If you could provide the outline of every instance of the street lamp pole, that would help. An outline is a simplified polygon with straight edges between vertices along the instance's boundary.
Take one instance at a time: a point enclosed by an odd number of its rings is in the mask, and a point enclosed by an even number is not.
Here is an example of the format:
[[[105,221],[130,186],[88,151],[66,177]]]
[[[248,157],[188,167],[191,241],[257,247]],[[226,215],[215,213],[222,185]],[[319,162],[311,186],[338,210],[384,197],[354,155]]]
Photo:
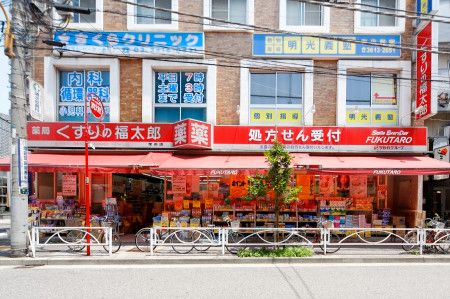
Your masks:
[[[86,238],[87,242],[87,255],[90,256],[90,228],[89,230],[90,224],[90,189],[89,166],[89,141],[88,118],[88,111],[87,106],[88,98],[89,94],[86,94],[84,104],[84,111],[85,133],[85,203],[86,211],[85,220],[85,224],[87,228],[87,234]]]

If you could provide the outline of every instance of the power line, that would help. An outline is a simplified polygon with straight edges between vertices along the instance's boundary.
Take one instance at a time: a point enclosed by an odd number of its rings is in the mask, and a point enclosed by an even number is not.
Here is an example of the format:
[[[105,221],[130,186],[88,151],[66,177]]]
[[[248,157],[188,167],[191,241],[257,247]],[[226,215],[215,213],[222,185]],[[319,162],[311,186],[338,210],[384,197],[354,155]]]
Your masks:
[[[340,37],[332,36],[326,36],[308,33],[300,33],[272,28],[245,24],[237,22],[221,20],[219,19],[208,17],[187,13],[180,12],[170,9],[168,9],[132,2],[125,0],[113,0],[113,1],[140,7],[148,8],[161,11],[173,13],[184,16],[193,17],[202,19],[241,27],[242,28],[248,28],[258,30],[265,32],[276,33],[282,33],[292,35],[298,35],[317,38],[322,39],[332,40],[355,44],[360,44],[369,45],[388,48],[399,49],[403,49],[413,51],[419,51],[432,53],[437,54],[450,54],[450,52],[436,51],[434,50],[422,49],[415,47],[411,47],[403,46],[395,44],[385,44],[373,42],[365,41],[359,41]]]
[[[326,7],[330,7],[339,9],[367,13],[378,15],[393,16],[399,18],[403,18],[407,19],[429,21],[439,23],[450,24],[450,21],[446,21],[442,19],[435,19],[436,15],[427,14],[428,17],[421,17],[417,16],[414,11],[414,15],[407,15],[405,10],[398,10],[387,7],[383,7],[374,5],[357,3],[353,3],[354,8],[345,4],[325,2],[326,1],[308,0],[295,0],[298,2],[305,2],[314,4],[318,4]],[[380,9],[384,10],[383,11],[358,8],[354,6],[362,6]],[[399,11],[403,14],[392,13],[387,11],[388,10]]]

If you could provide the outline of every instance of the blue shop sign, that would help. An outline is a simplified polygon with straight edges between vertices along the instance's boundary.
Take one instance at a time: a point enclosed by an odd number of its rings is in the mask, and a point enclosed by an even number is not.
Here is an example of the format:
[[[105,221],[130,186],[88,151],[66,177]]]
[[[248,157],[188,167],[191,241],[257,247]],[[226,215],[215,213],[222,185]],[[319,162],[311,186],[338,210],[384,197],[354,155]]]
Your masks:
[[[332,35],[320,37],[314,37],[306,35],[282,34],[254,34],[253,39],[253,56],[284,57],[400,57],[401,53],[400,49],[390,46],[401,46],[401,35]],[[371,44],[381,44],[379,46]]]
[[[155,103],[160,104],[206,104],[206,72],[155,72]]]
[[[174,55],[203,55],[204,47],[204,35],[200,32],[141,32],[99,32],[77,31],[57,31],[54,36],[54,40],[66,44],[63,48],[69,50],[100,54],[125,54],[148,55],[165,55],[169,54]]]

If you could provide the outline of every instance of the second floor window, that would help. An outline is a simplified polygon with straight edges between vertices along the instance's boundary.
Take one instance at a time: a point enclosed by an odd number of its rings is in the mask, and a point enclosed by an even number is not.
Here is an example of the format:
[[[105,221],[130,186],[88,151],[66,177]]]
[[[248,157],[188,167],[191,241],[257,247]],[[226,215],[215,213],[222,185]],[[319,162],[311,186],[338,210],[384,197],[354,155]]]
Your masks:
[[[207,100],[206,85],[206,72],[155,72],[155,80],[154,121],[158,123],[172,123],[189,118],[201,121],[206,121]]]
[[[73,6],[78,7],[87,8],[91,9],[91,13],[87,15],[85,14],[74,13],[72,21],[72,23],[80,24],[87,23],[96,23],[96,11],[97,9],[96,0],[72,0]]]
[[[347,125],[398,125],[398,107],[397,74],[367,73],[365,74],[351,74],[347,75],[346,94]]]
[[[211,18],[227,21],[238,23],[247,24],[247,0],[211,0]],[[213,21],[212,24],[220,24],[223,22],[217,21]]]
[[[321,5],[304,2],[297,0],[287,0],[286,7],[286,25],[291,26],[323,26],[324,22],[323,18],[323,8]]]
[[[110,121],[110,72],[101,70],[74,70],[68,71],[64,70],[59,72],[59,99],[57,105],[58,120],[63,121],[80,122],[84,121],[84,105],[85,97],[92,93],[98,96],[103,103],[105,110],[105,116],[103,121],[108,122]],[[91,115],[88,110],[89,121],[99,121]]]
[[[384,26],[388,27],[392,26],[396,26],[396,19],[394,15],[382,14],[387,13],[392,14],[397,8],[397,0],[361,0],[361,8],[364,10],[372,10],[376,12],[380,12],[380,14],[377,14],[365,12],[361,12],[361,26],[371,27],[372,26],[378,26],[382,27]]]
[[[136,24],[171,24],[172,22],[171,16],[171,12],[156,9],[148,8],[153,7],[171,10],[172,6],[172,0],[136,0],[136,18],[135,20]]]
[[[293,73],[251,73],[250,106],[250,124],[303,124],[303,74]]]

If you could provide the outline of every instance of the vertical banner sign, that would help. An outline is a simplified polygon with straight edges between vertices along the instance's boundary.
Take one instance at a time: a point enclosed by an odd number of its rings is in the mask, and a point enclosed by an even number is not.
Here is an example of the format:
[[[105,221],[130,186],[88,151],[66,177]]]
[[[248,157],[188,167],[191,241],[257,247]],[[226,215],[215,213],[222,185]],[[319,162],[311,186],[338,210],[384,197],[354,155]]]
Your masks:
[[[29,93],[29,100],[30,114],[32,118],[36,120],[41,121],[43,120],[43,109],[42,105],[43,101],[42,97],[43,93],[43,88],[40,84],[33,80],[30,80]]]
[[[416,0],[416,13],[417,17],[427,17],[422,15],[426,14],[430,14],[433,8],[432,5],[433,0]],[[416,27],[420,27],[419,26],[423,21],[419,19],[417,19],[416,23]]]
[[[18,139],[18,157],[19,179],[19,190],[20,194],[24,195],[28,194],[28,187],[27,189],[28,181],[28,172],[27,151],[27,143],[26,139]]]
[[[431,22],[421,30],[417,36],[417,48],[421,50],[417,50],[416,69],[417,78],[416,97],[416,119],[428,118],[428,117],[432,116],[432,95],[431,84],[432,64],[431,66],[432,58],[432,53],[423,51],[424,50],[431,50],[432,42],[432,24]]]

